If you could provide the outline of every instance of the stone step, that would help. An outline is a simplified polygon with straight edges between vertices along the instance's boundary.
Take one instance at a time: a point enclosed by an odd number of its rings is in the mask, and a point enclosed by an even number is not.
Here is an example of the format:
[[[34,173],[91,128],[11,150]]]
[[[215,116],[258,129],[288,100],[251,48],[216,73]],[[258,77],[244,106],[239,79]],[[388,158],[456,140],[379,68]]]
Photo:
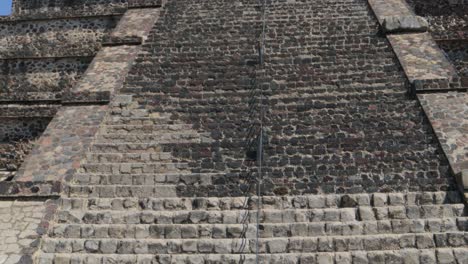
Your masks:
[[[81,165],[80,172],[83,173],[96,173],[125,174],[154,173],[160,173],[171,172],[184,171],[188,169],[190,164],[181,162],[176,163],[174,162],[165,163],[161,162],[154,162],[150,163],[85,163]]]
[[[364,206],[357,208],[298,209],[285,209],[281,210],[271,209],[265,209],[260,211],[260,223],[285,223],[306,222],[353,221],[395,220],[463,217],[465,213],[463,204],[446,204],[444,205],[404,206],[370,207]],[[232,211],[226,210],[211,210],[207,211],[199,210],[177,211],[155,211],[148,207],[146,210],[133,210],[129,209],[121,211],[117,210],[84,211],[72,210],[60,211],[57,219],[59,223],[111,224],[203,224],[207,223],[214,224],[231,224],[256,223],[257,215],[257,210],[236,210]]]
[[[185,124],[177,120],[171,120],[170,118],[166,118],[142,117],[133,117],[123,116],[118,113],[113,113],[112,116],[108,117],[106,121],[102,124],[105,125],[181,125]],[[158,113],[151,113],[154,114],[160,114]]]
[[[151,133],[143,133],[133,128],[130,132],[124,132],[120,131],[117,133],[103,133],[99,134],[95,140],[96,143],[138,143],[159,143],[163,144],[172,143],[201,143],[205,142],[207,143],[212,141],[209,133],[198,133],[194,132],[180,133],[167,133],[163,132],[159,133],[155,131]]]
[[[292,93],[297,93],[321,96],[336,95],[341,95],[366,94],[384,93],[388,95],[395,93],[407,92],[404,88],[405,80],[402,78],[401,82],[388,83],[347,85],[338,87],[335,85],[326,85],[310,87],[299,83],[293,88],[288,87],[288,91]],[[230,86],[226,87],[212,87],[208,85],[204,88],[203,94],[229,93],[228,92],[233,94],[236,92],[244,93],[251,92],[253,88],[250,85],[250,79],[243,78],[242,80],[243,86],[233,87]],[[170,88],[164,87],[159,87],[159,92],[160,96],[171,92]],[[135,91],[141,92],[143,88],[131,87],[126,88]],[[283,83],[276,83],[279,87],[277,91],[281,91]],[[154,95],[158,94],[156,91],[152,94]],[[193,93],[197,93],[195,90]]]
[[[155,162],[165,162],[169,163],[173,160],[173,156],[169,153],[160,152],[158,153],[86,153],[86,161],[89,163],[141,163],[146,162],[150,163]]]
[[[388,250],[380,251],[323,252],[319,253],[295,253],[259,254],[259,264],[287,264],[301,263],[312,264],[317,263],[321,264],[378,263],[412,263],[422,263],[427,264],[444,263],[463,264],[468,262],[468,250],[465,246],[455,248],[419,249]],[[39,252],[35,257],[38,264],[53,264],[53,260],[59,260],[65,263],[69,262],[82,264],[95,263],[117,263],[121,262],[126,263],[145,264],[149,263],[160,264],[199,264],[203,263],[220,264],[232,264],[236,263],[251,264],[257,264],[256,254],[177,254],[173,253],[169,254],[159,254],[155,253],[147,254],[96,254],[78,253],[74,254],[64,253],[47,253]]]
[[[276,100],[274,100],[275,104],[271,105],[269,114],[278,114],[302,115],[307,111],[314,112],[315,116],[317,111],[325,111],[323,110],[336,111],[332,114],[338,114],[338,112],[342,112],[347,115],[358,114],[363,115],[384,116],[388,118],[396,119],[395,113],[404,113],[404,109],[412,110],[406,114],[414,117],[418,117],[422,120],[422,115],[418,106],[413,101],[403,101],[398,99],[381,101],[375,100],[365,100],[352,102],[348,101],[337,101],[339,102],[325,101],[321,102],[295,101],[285,98],[281,104]],[[245,113],[246,116],[251,109],[248,98],[231,98],[195,100],[191,99],[179,99],[177,100],[168,98],[168,100],[162,99],[160,104],[152,110],[155,111],[170,111],[177,113],[191,114],[197,117],[206,116],[221,116],[231,116],[234,118],[240,118],[239,113]],[[219,112],[221,108],[227,112]],[[297,109],[302,109],[298,114]],[[288,111],[290,108],[289,112],[283,113],[283,111]],[[321,114],[326,115],[326,111]]]
[[[341,87],[345,87],[362,85],[366,86],[387,84],[394,83],[401,83],[405,81],[405,77],[398,71],[387,73],[370,73],[372,72],[358,74],[354,72],[344,73],[339,73],[332,74],[325,69],[322,69],[321,74],[317,73],[315,78],[307,79],[302,83],[301,81],[301,86],[318,87],[325,85],[338,85]],[[128,86],[122,91],[127,93],[140,92],[145,92],[158,91],[162,89],[167,89],[172,86],[164,85],[163,76],[158,76],[154,75],[151,79],[161,79],[162,87],[154,86],[154,80],[152,84],[149,80],[140,79],[133,81],[131,85]],[[224,89],[231,87],[238,87],[240,80],[243,80],[247,77],[233,79],[228,77],[222,79],[218,79],[216,82],[212,82],[211,86],[215,85],[220,86],[226,86]],[[288,80],[288,72],[286,72],[276,78],[280,80]],[[246,89],[250,88],[252,86],[244,82],[240,86]],[[134,90],[134,87],[144,87],[147,89],[141,90]],[[184,65],[185,68],[190,68],[189,65]],[[210,86],[208,81],[207,83],[208,89]],[[189,76],[180,76],[183,77],[189,78]],[[247,72],[244,76],[248,76]],[[155,65],[150,67],[156,67]],[[180,64],[179,67],[183,67]],[[277,67],[280,68],[279,64]]]
[[[109,121],[109,119],[114,119],[112,115],[114,115],[118,114],[119,116],[137,118],[152,118],[160,120],[167,120],[170,118],[166,115],[162,116],[151,116],[147,109],[138,109],[130,108],[130,109],[126,106],[116,105],[118,106],[113,106],[111,112],[111,116],[106,118],[106,121]],[[129,107],[134,107],[134,105],[130,104]]]
[[[109,174],[95,174],[77,173],[70,182],[71,184],[90,185],[114,185],[112,184],[121,185],[153,185],[159,183],[170,183],[174,184],[178,183],[183,184],[194,184],[196,183],[201,184],[203,183],[208,184],[212,183],[215,179],[226,176],[225,174],[209,173],[203,173],[205,174],[186,172],[188,173],[167,173],[157,174],[153,173],[145,174],[119,174],[115,175]],[[141,155],[146,155],[146,153],[142,153]]]
[[[450,192],[420,192],[398,193],[372,193],[350,194],[307,195],[285,196],[262,196],[262,208],[267,209],[291,209],[295,208],[302,209],[307,208],[311,209],[338,208],[350,208],[362,206],[366,207],[405,206],[439,205],[448,204],[462,204],[462,197],[457,191]],[[173,211],[176,210],[242,210],[246,208],[254,211],[257,207],[257,196],[250,197],[208,197],[166,198],[155,197],[139,199],[134,197],[124,198],[69,198],[63,197],[61,201],[62,208],[66,210],[122,210],[127,209]],[[207,178],[211,175],[199,175],[198,178]],[[152,185],[152,183],[140,183],[143,184]],[[203,180],[207,182],[210,180]],[[100,184],[96,182],[93,184]]]
[[[379,86],[390,83],[401,83],[406,80],[399,72],[392,75],[386,74],[359,74],[355,73],[339,74],[334,75],[324,70],[321,74],[315,74],[315,77],[300,84],[303,86],[307,86],[311,87],[327,85],[337,85],[345,87],[350,86],[357,86],[362,85],[366,86],[375,85]],[[123,91],[127,93],[133,93],[141,95],[143,93],[159,92],[168,88],[164,86],[154,86],[155,81],[148,81],[139,79],[139,81],[133,81],[131,86],[126,87]],[[238,87],[239,79],[226,79],[222,80],[218,80],[216,84],[233,87]],[[279,76],[276,78],[287,80],[292,73],[285,72],[283,76]],[[242,83],[244,89],[248,89],[252,86],[247,83]],[[214,85],[206,87],[208,91],[216,89]],[[202,94],[202,91],[197,92],[192,90],[192,94]],[[155,79],[159,79],[164,80],[164,78],[157,78],[155,75]],[[150,94],[145,94],[146,98]],[[180,97],[184,97],[183,93]],[[186,78],[190,78],[188,75]]]
[[[278,101],[277,97],[292,98],[298,100],[302,98],[307,99],[327,100],[331,99],[344,100],[356,100],[361,98],[366,99],[379,99],[388,97],[393,98],[403,98],[406,94],[406,90],[402,88],[403,84],[397,85],[379,84],[366,87],[360,85],[355,87],[351,86],[338,88],[330,86],[316,87],[305,87],[285,88],[282,82],[274,83],[273,81],[272,86],[275,86],[272,91],[269,90],[264,92],[269,94],[269,101],[274,99]],[[206,89],[201,92],[194,91],[190,95],[203,95],[203,98],[218,97],[223,96],[232,97],[251,97],[255,87],[250,87],[240,87],[236,90],[226,88],[225,90],[217,89],[216,90]],[[177,98],[181,98],[178,94],[162,87],[161,87],[158,92],[151,93],[152,97],[158,95],[169,99],[171,94]],[[134,120],[154,121],[155,125],[161,119],[139,117]],[[123,120],[130,120],[128,118],[116,116],[116,121]]]
[[[425,185],[424,191],[438,191],[439,189],[430,188],[454,180],[448,171],[448,165],[433,165],[428,157],[414,154],[408,158],[421,159],[410,162],[406,161],[386,163],[378,160],[364,159],[347,164],[341,164],[339,168],[331,162],[324,161],[312,163],[306,158],[297,160],[285,161],[276,158],[272,159],[264,169],[264,174],[267,184],[262,189],[263,195],[271,195],[276,194],[276,188],[285,188],[296,194],[307,193],[317,193],[334,191],[314,187],[346,184],[351,182],[355,185],[363,184],[367,185],[380,184],[399,184],[401,188],[393,189],[401,192],[415,190],[408,184]],[[245,171],[241,174],[230,172],[231,168],[242,169],[238,162],[225,162],[202,161],[198,162],[190,162],[190,169],[183,170],[166,173],[137,173],[133,174],[109,173],[79,173],[80,177],[74,177],[72,184],[93,185],[99,183],[104,186],[115,185],[129,186],[148,185],[173,185],[181,194],[185,191],[187,195],[216,197],[223,194],[227,196],[243,196],[253,176]],[[375,162],[383,168],[377,168],[359,169],[360,162]],[[370,186],[365,186],[370,188],[360,192],[388,192],[384,185],[382,189],[374,189]],[[296,174],[288,175],[278,174],[278,170],[287,169]],[[250,171],[255,171],[256,167],[252,167]],[[286,179],[288,184],[281,183]],[[439,190],[453,190],[445,188]],[[307,150],[301,152],[308,154]],[[327,178],[327,183],[322,182]],[[360,191],[356,189],[353,193]],[[184,161],[183,157],[180,161]]]
[[[292,89],[285,89],[281,83],[272,83],[273,89],[264,91],[265,94],[268,95],[269,102],[281,102],[287,100],[292,101],[303,102],[309,100],[315,100],[318,102],[327,102],[331,100],[338,101],[359,102],[363,100],[396,100],[407,99],[407,91],[400,86],[396,87],[391,87],[383,85],[376,85],[370,88],[362,88],[358,90],[353,87],[349,88],[318,88],[303,87]],[[189,98],[182,98],[178,92],[159,87],[159,92],[155,91],[152,96],[158,95],[166,100],[174,99],[185,100],[194,100],[197,96],[204,100],[225,98],[241,100],[246,100],[252,97],[254,91],[254,87],[248,87],[246,84],[246,87],[239,87],[240,90],[234,90],[228,89],[224,90],[216,89],[217,90],[205,89],[202,91],[192,91]],[[156,124],[162,124],[160,119],[139,117],[134,119],[150,122]],[[114,118],[117,120],[111,120],[118,122],[122,120],[128,121],[128,118]],[[112,124],[110,121],[106,123]]]
[[[414,249],[424,249],[452,247],[463,247],[468,239],[468,232],[449,232],[447,233],[431,233],[378,235],[319,237],[263,238],[258,241],[259,252],[264,254],[308,252],[337,252],[366,251]],[[212,254],[256,253],[256,239],[243,239],[239,238],[225,239],[113,239],[106,238],[96,239],[67,239],[63,238],[57,239],[47,237],[42,239],[41,250],[46,253],[77,253],[84,252],[90,254],[175,254],[179,253],[188,254]]]
[[[194,131],[191,124],[162,124],[140,125],[132,125],[110,124],[101,126],[101,131],[104,131],[108,133],[121,133],[130,132],[135,130],[141,133],[157,132],[160,133],[179,133],[189,131]]]
[[[432,219],[387,220],[375,221],[332,222],[318,223],[295,223],[259,224],[259,238],[288,237],[306,237],[349,236],[397,234],[453,232],[468,231],[468,217]],[[162,239],[210,239],[239,238],[243,236],[247,238],[256,238],[256,224],[228,224],[224,225],[212,224],[142,224],[91,225],[87,224],[55,224],[48,233],[50,238],[85,238],[94,239],[103,238]]]
[[[100,153],[147,153],[170,152],[174,149],[173,144],[149,143],[94,143],[91,147],[91,152]]]
[[[67,188],[70,197],[86,197],[93,198],[100,197],[104,198],[125,197],[136,197],[140,198],[159,197],[177,197],[177,186],[173,185],[152,185],[154,186],[138,185],[135,186],[131,185],[69,185]]]
[[[337,65],[346,62],[353,66],[357,62],[367,60],[371,63],[380,66],[389,65],[390,59],[396,57],[391,52],[392,50],[385,38],[377,38],[371,35],[377,32],[377,27],[371,27],[360,24],[367,21],[363,21],[356,23],[352,21],[346,22],[344,20],[334,24],[340,27],[346,27],[345,23],[349,24],[350,29],[359,34],[355,36],[347,34],[346,36],[340,35],[340,31],[336,31],[327,38],[319,31],[310,30],[312,34],[305,34],[300,38],[301,42],[291,42],[292,45],[268,45],[266,48],[266,60],[279,57],[288,58],[305,55],[323,55],[323,59],[330,58],[335,55],[344,55],[336,57]],[[171,63],[180,63],[189,64],[194,62],[179,60],[180,57],[188,57],[192,59],[198,59],[203,56],[208,56],[211,58],[219,58],[223,54],[234,59],[240,59],[235,57],[236,54],[243,53],[242,59],[249,58],[255,58],[255,53],[248,49],[255,47],[255,42],[251,40],[229,41],[213,37],[208,45],[202,42],[198,43],[191,42],[191,48],[178,49],[177,53],[171,52],[175,59]],[[136,59],[137,67],[147,67],[139,62],[151,63],[156,62],[157,58],[164,58],[164,52],[167,52],[179,45],[182,46],[190,43],[186,40],[175,40],[166,38],[161,40],[156,43],[152,43],[145,45],[148,49],[160,49],[158,53],[145,54]],[[273,36],[266,36],[266,41],[276,41],[279,39],[287,37],[292,38],[297,41],[297,36],[292,35],[287,31],[293,27],[285,27],[280,30],[277,30]],[[364,55],[381,53],[383,56],[375,57],[359,57],[357,51],[361,51]],[[307,25],[322,26],[321,23],[313,22]],[[285,51],[291,49],[291,53],[276,53],[281,50]],[[229,66],[236,67],[242,66],[235,63]],[[392,65],[399,67],[393,60]],[[354,60],[346,60],[346,58],[353,58]],[[355,27],[360,25],[361,29]]]

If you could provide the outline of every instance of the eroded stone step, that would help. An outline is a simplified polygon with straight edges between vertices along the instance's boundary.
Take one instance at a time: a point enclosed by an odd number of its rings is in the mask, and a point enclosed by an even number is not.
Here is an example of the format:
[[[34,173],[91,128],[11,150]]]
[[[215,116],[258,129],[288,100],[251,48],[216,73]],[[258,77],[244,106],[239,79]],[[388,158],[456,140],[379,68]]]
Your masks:
[[[113,113],[111,117],[110,115],[105,122],[104,125],[181,125],[185,124],[177,120],[173,120],[170,118],[164,118],[142,117],[133,117],[123,116],[118,113]],[[160,113],[150,113],[156,115]]]
[[[247,238],[256,238],[256,223],[246,225],[240,224],[228,224],[224,225],[214,224],[181,224],[177,225],[171,224],[137,224],[96,225],[82,224],[55,224],[49,232],[49,238],[83,238],[92,239],[105,238],[160,239],[206,239],[239,238],[243,236]],[[259,229],[259,238],[287,237],[312,237],[335,236],[351,236],[397,234],[453,232],[468,231],[468,217],[459,218],[392,220],[368,221],[338,222],[275,224],[260,224]]]
[[[218,254],[255,253],[257,240],[253,239],[242,239],[238,238],[226,239],[122,239],[110,239],[106,238],[96,239],[67,239],[63,238],[57,239],[47,237],[42,239],[41,250],[46,253],[76,253],[85,252],[89,254],[175,254],[179,253],[186,254]],[[424,249],[452,247],[462,247],[467,244],[464,239],[468,239],[468,232],[448,232],[447,233],[372,235],[358,236],[319,237],[265,238],[259,239],[259,253],[271,253],[324,252],[374,251],[385,250],[399,250],[411,248],[418,249]]]
[[[344,252],[298,253],[259,254],[259,264],[297,264],[302,263],[311,264],[362,263],[397,263],[422,263],[426,264],[447,263],[467,264],[468,258],[468,249],[464,247],[456,248],[418,249],[391,250],[383,251],[369,251],[371,252],[360,251]],[[199,264],[203,263],[220,264],[235,264],[239,263],[250,264],[257,264],[256,254],[199,254],[197,255],[181,254],[100,254],[102,255],[79,253],[80,254],[57,253],[56,254],[39,252],[36,256],[36,261],[41,264],[53,264],[53,260],[57,259],[65,262],[74,260],[73,263],[86,264],[109,263],[114,263],[119,261],[127,263],[145,264],[149,263],[160,264]]]
[[[87,162],[92,163],[139,163],[146,162],[150,163],[155,162],[171,162],[173,156],[169,153],[160,152],[158,153],[87,153],[86,158]]]
[[[260,212],[260,223],[268,223],[324,222],[335,221],[342,221],[340,222],[363,220],[361,221],[392,220],[419,219],[432,218],[446,218],[463,217],[465,213],[463,204],[447,204],[443,205],[407,206],[367,207],[363,206],[358,208],[306,209],[287,209],[281,210],[269,209],[265,209]],[[111,224],[202,224],[206,223],[215,224],[231,224],[256,223],[257,215],[257,210],[247,210],[221,211],[217,210],[207,211],[200,210],[184,211],[155,211],[148,208],[145,210],[126,210],[122,211],[116,210],[84,211],[71,210],[65,211],[60,211],[57,219],[59,223]]]
[[[201,173],[195,173],[187,172],[185,173],[166,173],[156,174],[152,173],[146,174],[118,174],[114,175],[110,174],[95,174],[77,173],[70,182],[71,184],[90,185],[153,185],[159,183],[168,183],[177,184],[177,183],[184,184],[201,184],[203,183],[208,184],[212,183],[214,179],[221,177],[228,177],[229,174],[207,173],[199,174]],[[146,155],[145,153],[140,155]]]
[[[264,178],[275,178],[278,183],[268,180],[261,190],[264,195],[306,195],[312,193],[332,193],[341,192],[355,193],[359,191],[369,193],[395,191],[399,192],[414,191],[423,191],[427,192],[440,191],[456,191],[454,179],[450,174],[447,165],[438,167],[431,170],[423,169],[410,171],[404,168],[371,170],[364,172],[357,171],[352,167],[345,167],[341,170],[323,171],[317,168],[293,165],[277,165],[273,166],[264,171]],[[254,192],[255,185],[251,176],[246,175],[205,177],[192,177],[190,173],[186,173],[184,177],[176,178],[154,178],[150,175],[143,177],[140,173],[134,177],[125,174],[114,177],[98,174],[84,181],[73,180],[71,187],[77,184],[88,186],[92,185],[99,180],[105,186],[118,185],[120,189],[126,186],[133,187],[146,185],[151,187],[156,185],[163,186],[169,186],[175,188],[180,197],[236,197],[245,196],[247,192]],[[286,168],[297,175],[286,176],[277,174]],[[228,172],[222,173],[219,169],[207,170],[211,174],[228,174]],[[348,190],[338,186],[345,186],[352,183]],[[288,185],[281,182],[287,179]],[[205,166],[203,163],[196,166]],[[326,178],[328,182],[322,182]],[[309,182],[304,184],[305,179]]]
[[[190,168],[188,163],[180,162],[177,163],[173,162],[166,163],[160,162],[153,162],[151,163],[85,163],[81,165],[80,172],[83,173],[96,173],[100,174],[104,173],[115,174],[128,174],[151,173],[160,173],[171,172],[184,171]]]
[[[132,130],[131,132],[121,133],[123,132],[113,133],[102,133],[96,138],[95,142],[98,143],[114,142],[115,143],[159,143],[163,144],[178,143],[195,143],[208,142],[212,141],[209,133],[200,134],[195,132],[191,133],[162,133],[158,134],[156,131],[152,133],[144,133],[137,130]]]
[[[105,131],[108,133],[121,133],[135,131],[142,133],[158,132],[161,133],[178,133],[186,131],[194,131],[191,124],[162,124],[140,125],[124,125],[116,124],[118,125],[111,124],[113,125],[105,125],[101,127],[101,130]]]
[[[269,196],[262,196],[262,208],[267,209],[291,209],[296,208],[300,209],[339,208],[350,208],[362,206],[366,207],[405,206],[439,205],[448,204],[462,204],[462,197],[457,191],[451,192],[423,192],[401,193],[378,193],[348,194],[338,195],[334,194],[324,195]],[[253,210],[257,209],[258,199],[257,195],[250,197],[202,197],[168,198],[154,197],[141,199],[132,197],[126,198],[62,198],[61,203],[63,209],[100,210],[118,210],[131,209],[164,211],[185,210],[241,210],[248,209]],[[140,183],[142,184],[153,185],[149,183]],[[203,178],[205,175],[197,175]],[[206,174],[206,179],[210,176]],[[90,184],[100,184],[96,182]]]
[[[175,149],[174,144],[150,143],[94,143],[91,147],[91,152],[102,153],[145,153],[170,152]]]
[[[288,88],[287,90],[292,93],[311,94],[309,95],[326,96],[332,94],[341,95],[343,96],[348,95],[352,96],[354,94],[382,94],[382,96],[389,95],[396,93],[406,92],[404,78],[399,82],[372,84],[362,84],[360,83],[356,84],[344,85],[337,87],[337,85],[308,86],[304,84],[298,84],[293,88]],[[230,93],[234,93],[239,90],[240,94],[244,93],[251,92],[253,88],[240,86],[235,89],[231,87],[212,87],[208,86],[204,89],[203,94],[215,94],[220,92]],[[170,88],[160,87],[158,91],[150,92],[142,92],[143,88],[141,87],[127,87],[127,89],[131,89],[136,92],[142,93],[138,96],[145,95],[153,96],[158,95],[162,96],[171,92]],[[279,91],[284,88],[281,86],[286,84],[286,82],[277,81],[273,81],[271,85],[277,85]],[[249,83],[251,79],[243,78],[243,82]]]

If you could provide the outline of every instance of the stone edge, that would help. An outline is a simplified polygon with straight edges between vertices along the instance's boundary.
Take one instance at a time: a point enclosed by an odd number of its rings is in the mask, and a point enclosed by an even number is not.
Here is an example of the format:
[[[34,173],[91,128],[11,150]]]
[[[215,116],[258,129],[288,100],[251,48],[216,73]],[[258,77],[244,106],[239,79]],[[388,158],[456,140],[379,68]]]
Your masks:
[[[450,88],[449,79],[415,79],[411,84],[409,94],[413,99],[417,100],[422,107],[422,103],[417,95],[418,92],[423,92],[436,93],[452,91],[455,90]],[[468,171],[466,170],[456,174],[451,163],[449,162],[450,166],[455,178],[458,182],[460,191],[464,194],[465,202],[468,203]],[[384,25],[387,16],[383,16],[378,12],[380,7],[378,2],[373,0],[368,0],[368,4],[379,22],[383,33],[390,36],[393,33],[421,33],[421,31],[411,32],[406,31],[402,32],[385,32]],[[406,0],[395,0],[393,3],[395,10],[390,12],[394,12],[394,16],[398,16],[398,13],[413,14],[416,20],[419,16],[415,16],[413,11],[409,7]],[[447,154],[443,149],[439,138],[435,132],[431,122],[429,122],[433,131],[437,138],[439,145],[447,160],[448,159]],[[437,48],[442,54],[442,52],[431,36],[429,41],[434,42],[428,44]],[[391,45],[394,52],[401,64],[402,60],[395,51],[395,47]],[[438,89],[424,89],[424,87],[432,86],[436,85]],[[423,108],[423,112],[427,120],[431,121],[430,118]],[[461,92],[466,91],[466,89],[461,89],[457,91]],[[409,80],[406,70],[405,74]]]
[[[393,50],[401,65],[403,66],[403,61],[402,55],[396,52],[395,42],[394,44],[389,37],[393,35],[401,35],[411,38],[412,34],[427,34],[428,25],[426,20],[422,17],[414,15],[414,13],[405,0],[381,1],[383,0],[368,0],[369,5],[375,16],[379,22],[382,32],[386,35],[388,40],[391,44]],[[463,90],[465,89],[452,88],[450,84],[451,78],[458,79],[457,75],[451,77],[446,79],[444,78],[419,79],[415,78],[410,78],[410,75],[407,70],[403,67],[405,74],[409,80],[413,79],[410,83],[410,89],[408,93],[414,100],[417,92],[442,92],[458,90]],[[387,20],[391,19],[401,20],[400,18],[409,19],[413,21],[421,27],[407,28],[403,28],[395,30],[389,32],[385,30],[385,25]],[[443,53],[431,36],[427,40],[427,47],[436,47],[436,50],[444,57]],[[392,15],[384,15],[379,12],[384,9]],[[392,6],[394,11],[388,9],[388,5]],[[439,64],[441,65],[446,64],[442,60]],[[406,14],[402,16],[401,13]]]
[[[33,182],[20,182],[14,181],[8,182],[0,182],[0,198],[11,197],[58,197],[62,190],[62,183],[57,181]]]

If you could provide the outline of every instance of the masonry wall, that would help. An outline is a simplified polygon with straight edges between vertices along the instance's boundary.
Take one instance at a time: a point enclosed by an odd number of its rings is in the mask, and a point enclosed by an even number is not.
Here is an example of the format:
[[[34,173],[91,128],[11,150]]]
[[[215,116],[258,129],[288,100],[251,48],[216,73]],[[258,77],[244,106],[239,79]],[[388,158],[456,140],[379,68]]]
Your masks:
[[[18,168],[35,142],[46,128],[50,121],[61,106],[61,97],[76,85],[90,64],[93,58],[101,48],[103,40],[114,29],[129,4],[124,0],[14,0],[12,16],[0,17],[0,110],[0,145],[2,154],[0,158],[0,170],[10,170]]]

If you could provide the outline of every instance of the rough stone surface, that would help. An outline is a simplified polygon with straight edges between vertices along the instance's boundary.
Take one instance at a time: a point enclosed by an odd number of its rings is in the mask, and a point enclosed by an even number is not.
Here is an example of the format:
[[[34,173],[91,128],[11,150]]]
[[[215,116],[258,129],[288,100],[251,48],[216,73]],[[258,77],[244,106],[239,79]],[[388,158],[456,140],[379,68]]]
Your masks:
[[[26,161],[19,170],[15,180],[18,181],[31,181],[35,182],[46,181],[61,181],[70,177],[79,167],[82,156],[89,147],[96,132],[105,115],[107,106],[78,106],[76,107],[66,107],[59,111],[51,122]]]
[[[447,89],[451,88],[450,83],[458,78],[456,71],[452,65],[441,51],[428,33],[421,33],[419,34],[388,35],[388,38],[404,70],[406,75],[411,83],[418,81],[424,82],[420,86],[416,87],[417,91],[421,90],[436,89]]]
[[[33,19],[56,18],[81,17],[89,16],[122,14],[126,12],[127,8],[154,7],[161,7],[163,0],[80,0],[67,1],[61,0],[36,0],[32,1],[28,0],[13,0],[13,19]]]
[[[421,94],[417,96],[422,105],[426,114],[429,119],[443,149],[450,162],[455,174],[459,174],[464,170],[468,169],[468,93],[444,93],[442,94]]]
[[[406,17],[410,17],[415,15],[413,13],[405,0],[368,0],[369,3],[377,19],[382,26],[386,18],[391,17],[399,16]]]
[[[100,51],[85,75],[65,96],[69,103],[111,102],[108,106],[73,106],[61,108],[13,182],[0,184],[0,193],[31,195],[56,195],[64,183],[60,206],[49,226],[50,217],[45,217],[43,227],[50,227],[41,240],[39,251],[34,256],[37,263],[55,264],[60,263],[255,263],[257,245],[261,263],[451,263],[463,263],[467,253],[467,223],[466,210],[449,166],[421,106],[407,96],[407,81],[389,42],[380,33],[379,24],[364,0],[268,0],[265,47],[260,49],[262,8],[257,0],[172,0],[157,14],[149,8],[138,10],[135,6],[153,7],[158,1],[109,1],[107,7],[99,0],[18,2],[23,3],[24,17],[62,9],[65,21],[79,19],[67,17],[93,7],[98,11],[115,12],[122,6],[131,7],[112,34],[89,44],[99,46],[102,39],[108,46]],[[256,197],[259,133],[264,130],[261,197]],[[428,79],[413,79],[420,87],[452,85],[456,78],[432,77]],[[419,61],[410,59],[405,66],[419,67]],[[443,70],[430,66],[431,70],[443,76]],[[140,50],[134,46],[145,40]],[[423,75],[418,68],[411,73]]]
[[[292,1],[269,1],[263,58],[265,64],[260,65],[258,43],[261,33],[261,10],[257,1],[191,0],[168,1],[134,62],[124,86],[111,98],[108,113],[78,170],[67,182],[53,226],[42,239],[41,248],[36,257],[37,263],[255,263],[257,245],[260,263],[395,263],[459,261],[466,252],[466,210],[452,174],[418,102],[408,98],[406,80],[388,41],[379,34],[379,26],[365,2],[360,0]],[[261,198],[256,196],[256,148],[259,125],[259,110],[263,105],[265,109],[262,127],[265,131],[262,194]]]
[[[105,35],[109,34],[116,24],[118,20],[112,17],[92,18],[86,18],[63,20],[25,21],[0,22],[0,59],[20,58],[65,57],[79,57],[94,56],[100,48],[100,43]]]
[[[426,20],[421,17],[415,16],[393,16],[389,17],[384,17],[382,25],[384,32],[389,33],[396,33],[417,32],[426,32],[428,28],[428,24]]]
[[[139,46],[117,46],[113,47],[104,47],[96,56],[84,75],[81,81],[61,98],[64,103],[89,102],[109,102],[111,94],[112,94],[121,88],[132,63],[139,50]]]
[[[145,41],[148,35],[154,24],[159,18],[160,10],[159,8],[145,8],[143,9],[132,9],[127,11],[124,15],[119,22],[117,26],[109,36],[104,40],[104,44],[111,45],[130,43],[131,44],[140,44]]]
[[[0,101],[36,101],[59,100],[63,91],[71,88],[77,83],[91,61],[91,59],[86,57],[80,58],[53,58],[37,60],[38,59],[26,59],[0,60],[2,64],[0,76]]]
[[[53,213],[53,206],[50,202],[32,201],[20,201],[22,200],[8,201],[2,200],[0,203],[0,232],[1,236],[0,245],[0,263],[5,264],[9,263],[13,264],[20,263],[31,263],[33,254],[39,245],[39,239],[45,231],[47,227],[47,220]]]
[[[425,17],[429,22],[431,32],[436,40],[464,39],[468,39],[468,6],[465,0],[406,0],[413,9],[416,14]]]

